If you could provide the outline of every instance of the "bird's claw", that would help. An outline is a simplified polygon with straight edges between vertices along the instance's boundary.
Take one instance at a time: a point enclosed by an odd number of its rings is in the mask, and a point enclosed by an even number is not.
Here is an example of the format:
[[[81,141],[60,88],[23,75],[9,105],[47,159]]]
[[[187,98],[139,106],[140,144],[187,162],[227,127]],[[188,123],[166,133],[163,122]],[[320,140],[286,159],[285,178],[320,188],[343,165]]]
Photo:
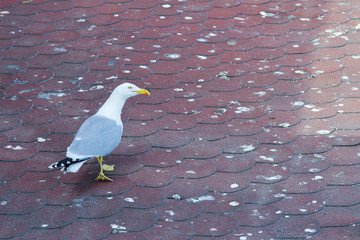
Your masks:
[[[103,170],[106,171],[114,171],[114,169],[115,165],[111,165],[103,164],[102,167]]]
[[[101,180],[102,181],[111,181],[112,183],[113,180],[109,178],[102,173],[100,173],[98,177],[94,180],[99,181]]]

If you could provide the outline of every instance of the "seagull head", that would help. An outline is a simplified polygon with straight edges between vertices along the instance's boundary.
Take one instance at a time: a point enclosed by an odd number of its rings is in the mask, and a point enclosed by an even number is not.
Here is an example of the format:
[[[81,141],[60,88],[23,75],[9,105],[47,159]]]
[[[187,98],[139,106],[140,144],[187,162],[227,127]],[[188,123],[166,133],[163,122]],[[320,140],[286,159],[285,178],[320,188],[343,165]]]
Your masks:
[[[145,95],[150,95],[149,91],[145,89],[142,89],[133,84],[129,83],[123,83],[115,88],[109,97],[96,114],[104,116],[108,118],[113,119],[120,122],[121,124],[121,120],[120,117],[122,109],[127,99],[134,96],[142,94]]]
[[[114,90],[116,91],[127,99],[127,98],[142,94],[143,95],[150,95],[150,93],[148,90],[144,89],[142,89],[133,84],[129,83],[124,83],[120,85]]]

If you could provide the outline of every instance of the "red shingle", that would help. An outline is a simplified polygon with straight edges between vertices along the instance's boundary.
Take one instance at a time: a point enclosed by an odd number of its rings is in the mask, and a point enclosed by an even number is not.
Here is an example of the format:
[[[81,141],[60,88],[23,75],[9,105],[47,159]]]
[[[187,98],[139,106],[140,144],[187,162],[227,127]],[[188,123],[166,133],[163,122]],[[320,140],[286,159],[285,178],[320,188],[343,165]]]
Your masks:
[[[0,238],[39,239],[120,239],[207,239],[214,236],[218,239],[336,238],[357,236],[359,217],[359,145],[360,141],[358,61],[359,55],[359,5],[354,1],[343,2],[319,0],[309,1],[302,0],[290,1],[250,0],[179,1],[175,0],[61,1],[34,0],[30,1],[0,1],[1,84],[0,99],[0,181],[0,230]],[[110,183],[93,181],[100,167],[94,158],[86,163],[77,174],[64,174],[46,167],[64,158],[65,152],[80,124],[98,109],[115,87],[124,82],[130,82],[150,90],[152,96],[129,99],[123,111],[124,135],[120,144],[104,162],[116,165],[115,171],[107,173],[115,181]]]

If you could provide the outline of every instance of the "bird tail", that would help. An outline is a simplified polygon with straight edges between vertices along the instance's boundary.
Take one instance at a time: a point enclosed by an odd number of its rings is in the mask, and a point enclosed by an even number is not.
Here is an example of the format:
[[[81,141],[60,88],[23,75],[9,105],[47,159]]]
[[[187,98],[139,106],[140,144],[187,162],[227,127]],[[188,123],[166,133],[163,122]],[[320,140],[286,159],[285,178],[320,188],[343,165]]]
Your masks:
[[[61,171],[65,173],[69,172],[76,173],[80,168],[89,158],[83,159],[73,159],[68,157],[58,162],[52,164],[47,168],[52,169],[62,167]]]

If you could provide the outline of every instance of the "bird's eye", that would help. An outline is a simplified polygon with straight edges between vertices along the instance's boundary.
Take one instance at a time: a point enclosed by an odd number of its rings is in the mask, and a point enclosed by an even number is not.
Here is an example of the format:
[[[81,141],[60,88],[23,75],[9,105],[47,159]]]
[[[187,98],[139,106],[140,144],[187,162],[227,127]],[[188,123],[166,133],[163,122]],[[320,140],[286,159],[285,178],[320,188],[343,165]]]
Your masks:
[[[132,86],[128,86],[128,89],[132,89]]]

